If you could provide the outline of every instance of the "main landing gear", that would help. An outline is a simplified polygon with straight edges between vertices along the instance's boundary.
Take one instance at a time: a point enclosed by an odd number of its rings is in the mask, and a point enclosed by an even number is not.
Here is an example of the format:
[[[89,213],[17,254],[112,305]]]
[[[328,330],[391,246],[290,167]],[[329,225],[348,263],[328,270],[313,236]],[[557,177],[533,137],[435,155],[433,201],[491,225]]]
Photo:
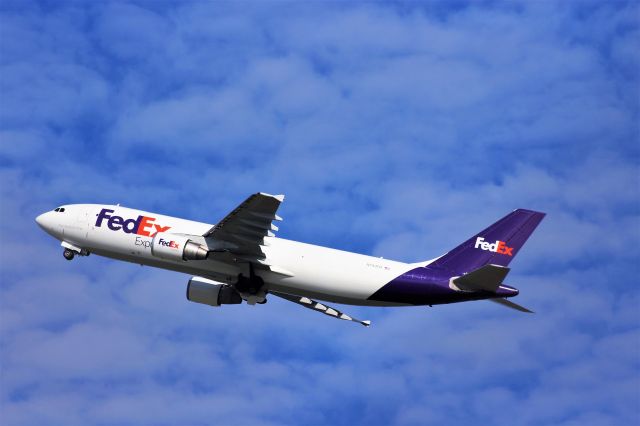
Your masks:
[[[238,281],[235,286],[238,291],[252,295],[256,295],[261,288],[265,284],[262,278],[258,276],[251,274],[250,277],[245,277],[242,273],[238,277]]]
[[[253,265],[249,262],[249,275],[248,277],[241,273],[238,276],[238,280],[234,286],[236,290],[240,293],[243,299],[247,301],[248,304],[252,305],[256,303],[261,304],[266,303],[266,292],[264,288],[264,280],[259,276],[254,273]]]

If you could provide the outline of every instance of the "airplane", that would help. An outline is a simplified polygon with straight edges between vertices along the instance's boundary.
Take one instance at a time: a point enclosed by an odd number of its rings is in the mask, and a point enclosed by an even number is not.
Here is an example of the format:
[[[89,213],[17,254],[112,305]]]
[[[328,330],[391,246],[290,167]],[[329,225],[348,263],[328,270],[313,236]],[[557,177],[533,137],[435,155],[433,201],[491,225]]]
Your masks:
[[[430,260],[414,263],[406,263],[277,238],[274,233],[279,228],[273,223],[282,220],[276,213],[285,196],[256,192],[216,224],[208,224],[127,208],[119,205],[79,204],[65,205],[37,216],[36,222],[43,230],[60,241],[65,259],[94,254],[123,261],[186,273],[192,276],[187,283],[186,296],[189,301],[217,307],[228,304],[265,304],[268,295],[274,295],[335,318],[370,325],[369,320],[360,320],[329,306],[325,302],[365,306],[428,306],[478,300],[489,300],[523,312],[533,312],[507,299],[519,295],[519,290],[502,283],[510,269],[509,264],[544,217],[544,213],[522,209],[515,210],[445,254]]]

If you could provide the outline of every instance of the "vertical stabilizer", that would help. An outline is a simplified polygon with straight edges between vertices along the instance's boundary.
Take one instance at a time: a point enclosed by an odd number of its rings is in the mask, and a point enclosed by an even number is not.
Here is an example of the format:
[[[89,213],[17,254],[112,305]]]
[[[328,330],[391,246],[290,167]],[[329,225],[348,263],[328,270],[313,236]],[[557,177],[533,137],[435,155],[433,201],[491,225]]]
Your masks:
[[[451,272],[452,276],[456,275],[460,276],[488,264],[497,265],[506,267],[515,256],[544,217],[545,213],[522,209],[517,209],[482,231],[478,233],[460,245],[427,266],[429,268],[443,269]]]

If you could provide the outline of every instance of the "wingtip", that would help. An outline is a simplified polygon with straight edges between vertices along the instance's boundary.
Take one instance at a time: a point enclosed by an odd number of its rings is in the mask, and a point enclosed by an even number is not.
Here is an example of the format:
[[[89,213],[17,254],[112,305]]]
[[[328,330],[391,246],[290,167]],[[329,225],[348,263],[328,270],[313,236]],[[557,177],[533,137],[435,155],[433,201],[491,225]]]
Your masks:
[[[371,321],[369,320],[363,320],[365,321],[361,321],[361,324],[365,326],[365,327],[369,327],[371,325]]]
[[[258,194],[274,198],[280,202],[283,202],[285,197],[285,195],[283,194],[274,195],[272,194],[261,192]]]

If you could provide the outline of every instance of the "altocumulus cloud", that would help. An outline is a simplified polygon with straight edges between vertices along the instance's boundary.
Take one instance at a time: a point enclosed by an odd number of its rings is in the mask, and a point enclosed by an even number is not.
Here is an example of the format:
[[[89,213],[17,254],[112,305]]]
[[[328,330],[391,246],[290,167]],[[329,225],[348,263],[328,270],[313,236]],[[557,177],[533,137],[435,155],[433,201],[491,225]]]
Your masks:
[[[553,2],[384,4],[148,2],[70,3],[2,2],[0,18],[0,156],[2,261],[0,295],[0,419],[3,424],[500,424],[632,425],[640,423],[640,308],[639,81],[638,3]],[[511,281],[521,289],[520,301],[539,313],[527,317],[483,302],[430,308],[388,309],[344,308],[375,323],[369,330],[334,321],[276,300],[257,308],[242,306],[213,311],[184,301],[185,276],[92,257],[66,263],[52,240],[37,229],[33,217],[63,202],[112,202],[213,223],[249,194],[260,190],[287,194],[280,236],[407,261],[433,258],[511,209],[526,206],[549,214],[514,264]]]

